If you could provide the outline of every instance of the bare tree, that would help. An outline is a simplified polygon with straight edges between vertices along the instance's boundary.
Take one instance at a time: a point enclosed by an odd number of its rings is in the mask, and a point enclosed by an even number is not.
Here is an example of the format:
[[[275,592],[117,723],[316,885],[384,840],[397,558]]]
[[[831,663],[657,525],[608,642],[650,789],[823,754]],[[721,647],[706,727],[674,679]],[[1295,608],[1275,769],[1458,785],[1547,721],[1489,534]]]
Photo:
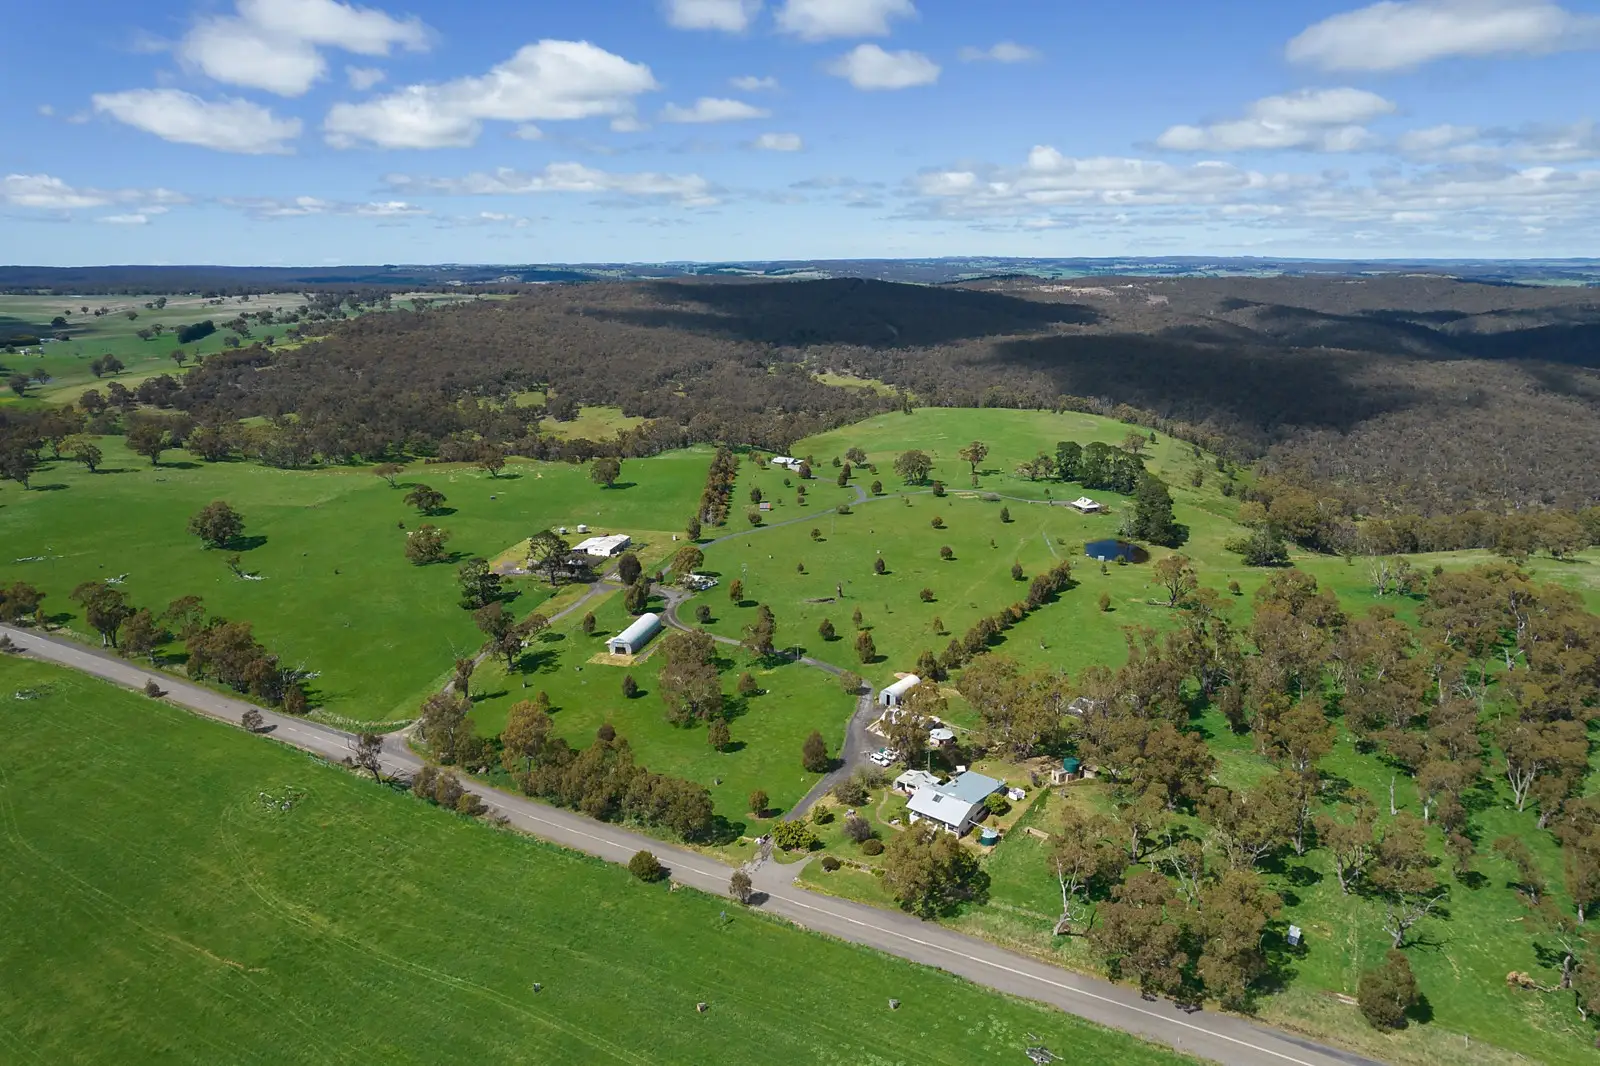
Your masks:
[[[383,779],[382,774],[381,756],[383,739],[379,734],[364,732],[348,741],[352,752],[351,760],[355,768],[372,773],[376,781],[381,783]]]

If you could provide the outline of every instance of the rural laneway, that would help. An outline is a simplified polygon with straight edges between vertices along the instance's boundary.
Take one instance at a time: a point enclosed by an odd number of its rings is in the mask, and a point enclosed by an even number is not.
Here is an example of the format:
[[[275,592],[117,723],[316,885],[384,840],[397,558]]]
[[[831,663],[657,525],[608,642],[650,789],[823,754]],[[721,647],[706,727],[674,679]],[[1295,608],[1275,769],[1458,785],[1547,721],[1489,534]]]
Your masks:
[[[755,870],[758,907],[797,925],[947,971],[996,990],[1049,1004],[1072,1014],[1216,1061],[1247,1066],[1377,1066],[1369,1060],[1229,1015],[1184,1011],[1166,1002],[1145,1000],[1133,990],[1062,970],[931,923],[807,891],[792,884],[799,867],[763,862]],[[616,863],[625,863],[638,850],[651,850],[669,867],[674,880],[705,892],[726,895],[731,869],[718,860],[468,780],[464,784],[514,827],[542,839]],[[41,633],[0,625],[0,631],[27,654],[139,690],[151,679],[165,688],[167,701],[234,725],[252,705],[179,680],[147,671],[121,658]],[[350,754],[351,734],[256,707],[273,738],[337,761]],[[385,740],[383,770],[390,774],[411,774],[423,763],[393,735]]]
[[[875,717],[876,707],[874,693],[870,686],[863,685],[863,690],[858,695],[857,708],[847,724],[846,738],[840,751],[838,765],[821,779],[796,803],[784,815],[783,820],[793,820],[804,816],[809,809],[838,782],[848,779],[866,760],[872,745],[868,729]],[[657,586],[667,602],[662,612],[667,625],[683,631],[692,631],[679,617],[678,610],[688,596],[683,590],[667,586]],[[779,656],[839,677],[847,673],[841,667],[807,656],[795,656],[792,652],[778,651]],[[740,642],[729,637],[708,633],[716,643],[737,647],[742,646]]]

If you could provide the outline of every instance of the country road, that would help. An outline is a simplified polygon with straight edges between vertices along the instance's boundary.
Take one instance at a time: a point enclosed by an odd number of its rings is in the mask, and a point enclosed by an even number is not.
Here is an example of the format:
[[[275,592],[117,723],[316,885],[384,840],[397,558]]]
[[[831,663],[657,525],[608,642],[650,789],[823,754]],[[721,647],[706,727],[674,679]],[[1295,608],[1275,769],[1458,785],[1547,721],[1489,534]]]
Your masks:
[[[753,873],[759,909],[800,926],[944,970],[999,991],[1052,1005],[1082,1018],[1218,1062],[1262,1066],[1372,1066],[1373,1061],[1233,1016],[1181,1009],[1167,1002],[1146,1000],[1134,990],[1063,970],[932,923],[806,891],[792,882],[801,867],[762,862]],[[516,828],[536,837],[613,862],[624,863],[638,850],[654,851],[678,882],[709,893],[726,895],[732,869],[716,859],[471,781],[463,783]],[[0,625],[0,634],[8,637],[26,654],[138,690],[153,678],[174,704],[236,726],[250,704],[165,675],[150,672],[116,656],[34,631]],[[351,733],[258,708],[268,736],[338,762],[350,754]],[[383,762],[386,773],[409,775],[423,764],[393,733],[385,739]]]

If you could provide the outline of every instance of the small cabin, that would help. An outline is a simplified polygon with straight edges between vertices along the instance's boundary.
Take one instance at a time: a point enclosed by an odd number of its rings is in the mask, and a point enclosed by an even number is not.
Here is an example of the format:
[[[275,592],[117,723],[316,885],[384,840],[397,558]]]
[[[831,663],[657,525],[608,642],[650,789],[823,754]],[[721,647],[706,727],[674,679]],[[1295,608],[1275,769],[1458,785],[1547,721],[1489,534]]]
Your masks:
[[[1084,514],[1091,514],[1100,513],[1105,510],[1104,506],[1098,502],[1086,497],[1079,497],[1068,505]]]

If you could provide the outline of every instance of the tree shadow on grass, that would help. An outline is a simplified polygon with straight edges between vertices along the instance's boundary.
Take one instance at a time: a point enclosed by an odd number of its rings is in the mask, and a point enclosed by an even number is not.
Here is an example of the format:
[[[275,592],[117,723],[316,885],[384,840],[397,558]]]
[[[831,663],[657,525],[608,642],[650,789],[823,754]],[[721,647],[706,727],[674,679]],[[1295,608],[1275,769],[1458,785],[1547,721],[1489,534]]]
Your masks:
[[[62,483],[47,483],[45,484],[32,484],[28,487],[28,491],[43,492],[50,492],[68,489],[69,485]]]
[[[263,546],[267,543],[268,538],[263,535],[253,535],[233,538],[224,546],[225,550],[240,553],[252,551]]]
[[[199,464],[191,461],[183,460],[178,460],[155,464],[156,468],[161,469],[190,470],[199,468]]]

